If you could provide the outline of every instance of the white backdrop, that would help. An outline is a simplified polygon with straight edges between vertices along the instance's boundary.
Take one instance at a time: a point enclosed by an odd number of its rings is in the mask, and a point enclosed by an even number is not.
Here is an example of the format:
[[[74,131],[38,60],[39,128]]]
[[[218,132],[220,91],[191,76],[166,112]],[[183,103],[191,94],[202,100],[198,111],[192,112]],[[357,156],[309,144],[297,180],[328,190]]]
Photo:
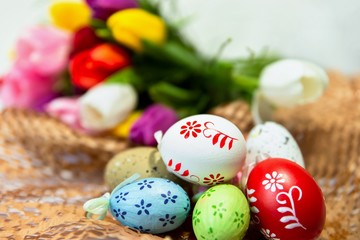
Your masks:
[[[318,63],[327,68],[335,68],[347,73],[360,73],[360,1],[354,0],[261,0],[178,0],[177,14],[168,6],[170,2],[176,0],[161,0],[165,3],[165,8],[172,18],[189,16],[191,20],[184,30],[186,34],[197,46],[201,52],[210,55],[216,52],[220,44],[231,36],[233,42],[226,48],[223,56],[228,58],[242,56],[246,56],[248,48],[257,51],[267,48],[284,56],[307,59]],[[7,70],[9,63],[8,55],[17,37],[25,27],[40,22],[46,21],[46,6],[50,0],[0,0],[0,74]]]

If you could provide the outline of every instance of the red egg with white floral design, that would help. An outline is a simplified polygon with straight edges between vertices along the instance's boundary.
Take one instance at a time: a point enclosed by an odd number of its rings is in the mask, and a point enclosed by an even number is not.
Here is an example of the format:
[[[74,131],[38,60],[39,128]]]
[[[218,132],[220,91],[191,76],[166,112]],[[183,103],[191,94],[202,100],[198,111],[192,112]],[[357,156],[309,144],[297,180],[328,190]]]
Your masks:
[[[233,178],[241,168],[245,159],[246,151],[246,147],[245,140],[242,133],[233,123],[226,119],[218,116],[207,114],[195,115],[182,119],[169,128],[163,136],[159,132],[155,134],[158,144],[159,151],[169,171],[181,178],[192,183],[209,186],[224,182]]]
[[[320,234],[324,226],[326,211],[324,198],[321,190],[311,175],[303,168],[290,160],[278,158],[269,158],[255,166],[249,176],[246,188],[246,192],[252,214],[252,221],[259,226],[259,228],[265,238],[275,240],[309,240],[316,239]]]

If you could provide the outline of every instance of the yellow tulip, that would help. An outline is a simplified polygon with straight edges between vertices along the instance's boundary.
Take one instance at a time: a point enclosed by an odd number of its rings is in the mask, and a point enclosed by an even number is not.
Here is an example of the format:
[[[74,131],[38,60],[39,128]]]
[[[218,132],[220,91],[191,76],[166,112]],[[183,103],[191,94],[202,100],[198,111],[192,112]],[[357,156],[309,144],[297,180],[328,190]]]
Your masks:
[[[136,111],[132,113],[131,112],[130,116],[118,125],[112,130],[112,134],[117,137],[126,138],[129,136],[131,128],[135,122],[139,119],[142,113],[141,111]]]
[[[85,3],[81,1],[74,1],[66,0],[64,1],[57,1],[51,5],[49,11],[50,17],[54,25],[59,28],[73,32],[89,24],[91,19],[91,11],[89,7]]]
[[[141,40],[147,40],[152,42],[156,44],[161,44],[165,41],[166,37],[166,27],[164,21],[159,17],[141,9],[127,9],[125,10],[119,11],[112,15],[110,17],[107,22],[108,26],[112,32],[114,38],[120,43],[136,51],[141,51],[142,47]]]

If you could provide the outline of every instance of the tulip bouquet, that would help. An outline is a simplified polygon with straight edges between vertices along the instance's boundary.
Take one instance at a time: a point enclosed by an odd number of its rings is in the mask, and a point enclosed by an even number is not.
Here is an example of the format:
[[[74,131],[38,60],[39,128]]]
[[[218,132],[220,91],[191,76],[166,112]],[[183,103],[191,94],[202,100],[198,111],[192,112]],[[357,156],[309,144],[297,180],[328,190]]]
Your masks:
[[[49,8],[50,24],[34,26],[26,30],[16,43],[15,52],[16,56],[12,68],[2,78],[0,93],[4,106],[32,109],[46,112],[62,121],[74,129],[88,134],[111,133],[124,138],[129,138],[137,144],[156,145],[153,133],[159,130],[165,131],[181,117],[204,112],[217,105],[241,98],[251,102],[255,122],[271,119],[272,108],[279,106],[290,106],[313,101],[321,95],[327,84],[327,77],[325,71],[314,64],[297,60],[280,59],[267,54],[251,55],[247,59],[223,60],[219,58],[223,46],[219,46],[219,56],[209,58],[201,55],[191,43],[182,37],[180,26],[168,21],[161,14],[158,4],[144,0],[61,0],[53,3]]]

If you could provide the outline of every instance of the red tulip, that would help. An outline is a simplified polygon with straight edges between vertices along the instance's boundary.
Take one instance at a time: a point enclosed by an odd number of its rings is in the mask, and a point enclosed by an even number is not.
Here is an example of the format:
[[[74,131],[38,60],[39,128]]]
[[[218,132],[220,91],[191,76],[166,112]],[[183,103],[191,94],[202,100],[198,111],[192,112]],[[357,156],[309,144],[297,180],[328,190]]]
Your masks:
[[[88,50],[83,51],[77,54],[71,59],[69,69],[72,81],[74,85],[82,89],[86,90],[103,81],[109,76],[115,72],[129,66],[131,62],[129,54],[123,49],[111,44],[105,43],[97,46]]]
[[[73,56],[82,51],[90,49],[102,43],[103,42],[95,33],[94,29],[90,27],[87,26],[80,29],[74,33],[74,35],[72,43],[72,47],[71,56]]]

